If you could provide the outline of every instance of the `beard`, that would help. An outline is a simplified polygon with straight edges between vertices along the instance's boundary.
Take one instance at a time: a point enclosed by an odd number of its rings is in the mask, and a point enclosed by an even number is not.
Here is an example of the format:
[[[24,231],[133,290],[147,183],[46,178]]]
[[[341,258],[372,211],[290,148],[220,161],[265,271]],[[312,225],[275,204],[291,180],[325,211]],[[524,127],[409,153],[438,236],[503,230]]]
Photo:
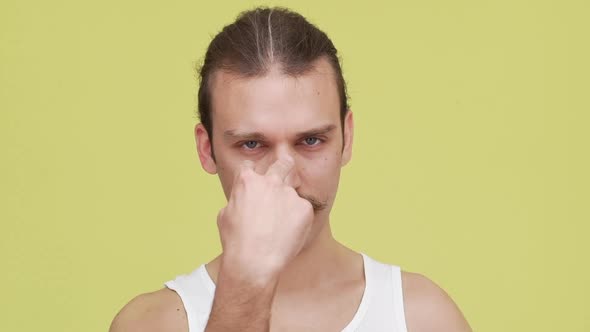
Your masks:
[[[314,212],[318,212],[324,210],[327,206],[327,202],[319,199],[313,196],[300,193],[298,193],[299,196],[304,199],[308,201],[312,205]]]

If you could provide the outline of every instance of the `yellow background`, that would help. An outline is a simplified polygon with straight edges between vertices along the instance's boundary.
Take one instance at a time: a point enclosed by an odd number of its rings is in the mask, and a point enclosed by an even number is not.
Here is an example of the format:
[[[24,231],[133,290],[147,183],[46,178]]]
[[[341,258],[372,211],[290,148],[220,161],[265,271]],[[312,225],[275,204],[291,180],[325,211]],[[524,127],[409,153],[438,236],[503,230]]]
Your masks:
[[[357,124],[353,162],[345,168],[332,221],[335,236],[350,247],[385,262],[428,275],[452,295],[476,331],[590,331],[589,196],[590,16],[588,1],[391,1],[325,2],[316,0],[266,3],[286,5],[301,12],[329,34],[340,51]],[[106,331],[115,313],[134,295],[160,288],[162,283],[211,259],[220,249],[214,216],[225,202],[217,179],[200,169],[193,142],[196,82],[192,67],[201,60],[210,38],[241,11],[256,3],[211,1],[32,1],[2,0],[0,7],[0,317],[0,331]]]

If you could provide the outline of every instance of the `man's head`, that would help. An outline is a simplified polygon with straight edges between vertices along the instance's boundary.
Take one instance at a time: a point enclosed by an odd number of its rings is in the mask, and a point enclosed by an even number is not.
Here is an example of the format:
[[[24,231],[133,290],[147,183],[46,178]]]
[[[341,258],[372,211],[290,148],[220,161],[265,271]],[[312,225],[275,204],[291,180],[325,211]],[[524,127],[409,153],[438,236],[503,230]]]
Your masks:
[[[235,22],[227,26],[213,38],[209,46],[205,56],[204,62],[199,71],[200,79],[200,85],[198,95],[198,110],[200,120],[210,136],[213,130],[211,80],[215,72],[220,70],[234,73],[246,78],[263,76],[268,73],[273,66],[279,66],[283,74],[295,77],[306,73],[313,69],[314,61],[321,57],[326,59],[334,71],[334,79],[337,85],[341,123],[343,123],[348,107],[346,87],[338,57],[337,50],[326,34],[310,23],[300,14],[281,8],[259,8],[241,13]]]
[[[301,196],[312,202],[317,213],[328,214],[336,194],[341,167],[349,161],[352,147],[352,113],[348,111],[346,89],[336,49],[328,37],[299,14],[283,9],[264,9],[243,12],[235,22],[227,26],[212,40],[199,73],[201,77],[198,100],[201,123],[195,129],[201,163],[208,173],[218,173],[226,196],[229,198],[234,177],[244,160],[252,160],[261,174],[279,157],[292,158],[295,163],[288,180]]]

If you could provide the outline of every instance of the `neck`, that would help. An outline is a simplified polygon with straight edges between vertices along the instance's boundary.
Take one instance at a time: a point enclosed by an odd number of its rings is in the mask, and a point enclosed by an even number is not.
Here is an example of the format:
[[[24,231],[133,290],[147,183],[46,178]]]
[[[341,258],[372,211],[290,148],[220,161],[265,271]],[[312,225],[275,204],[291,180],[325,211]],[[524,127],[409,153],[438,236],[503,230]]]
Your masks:
[[[296,290],[310,288],[320,285],[328,280],[335,278],[339,272],[346,264],[346,254],[351,251],[334,239],[329,222],[325,222],[323,226],[315,236],[288,265],[282,272],[279,281],[279,288]]]

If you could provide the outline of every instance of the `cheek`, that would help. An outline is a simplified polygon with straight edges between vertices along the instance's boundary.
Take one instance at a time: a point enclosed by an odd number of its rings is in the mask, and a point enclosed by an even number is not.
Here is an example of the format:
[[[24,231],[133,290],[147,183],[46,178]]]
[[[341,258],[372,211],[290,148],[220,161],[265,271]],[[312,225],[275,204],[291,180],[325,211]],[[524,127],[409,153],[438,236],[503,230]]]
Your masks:
[[[233,160],[236,158],[232,158],[225,153],[220,151],[217,161],[217,167],[218,173],[221,179],[226,182],[234,178],[235,173],[240,167],[240,160]]]
[[[222,188],[227,199],[230,197],[233,184],[233,180],[235,177],[232,168],[227,166],[222,162],[218,161],[217,166],[217,173],[222,186]]]
[[[330,155],[331,156],[325,156],[315,159],[304,164],[300,169],[300,173],[303,178],[309,179],[310,184],[319,183],[328,183],[333,181],[333,178],[338,176],[340,169],[340,162],[341,158],[339,154],[334,156]]]

